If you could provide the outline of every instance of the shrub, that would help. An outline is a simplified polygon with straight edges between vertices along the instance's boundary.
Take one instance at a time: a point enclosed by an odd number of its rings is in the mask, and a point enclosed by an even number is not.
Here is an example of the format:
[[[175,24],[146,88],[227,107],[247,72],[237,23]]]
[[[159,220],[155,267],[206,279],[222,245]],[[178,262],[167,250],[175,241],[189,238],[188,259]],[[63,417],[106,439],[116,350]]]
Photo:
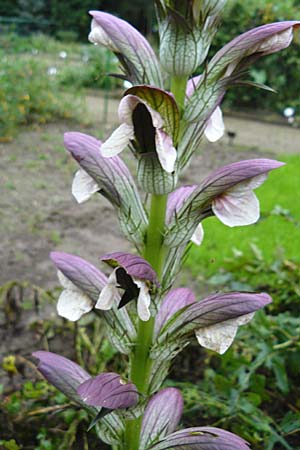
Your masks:
[[[0,105],[0,140],[10,140],[14,136],[17,127],[24,124],[37,123],[45,123],[58,118],[71,118],[73,114],[74,109],[62,95],[58,95],[58,86],[57,82],[47,71],[48,65],[33,57],[21,58],[17,56],[9,57],[2,56],[1,78]]]

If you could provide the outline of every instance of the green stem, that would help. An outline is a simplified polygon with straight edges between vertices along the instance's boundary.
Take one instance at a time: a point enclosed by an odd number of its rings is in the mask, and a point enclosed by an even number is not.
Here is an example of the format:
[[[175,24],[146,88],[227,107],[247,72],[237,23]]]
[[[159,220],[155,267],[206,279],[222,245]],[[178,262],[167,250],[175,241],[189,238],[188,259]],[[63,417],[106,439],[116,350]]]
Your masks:
[[[163,237],[167,200],[167,195],[152,195],[148,228],[144,253],[144,257],[152,266],[160,278],[162,273],[164,256]],[[152,343],[154,323],[154,318],[152,317],[146,322],[139,320],[136,347],[132,358],[130,379],[137,387],[140,394],[148,395],[148,382],[152,363],[149,354]],[[127,421],[125,433],[126,450],[138,450],[139,445],[142,416],[138,419]]]
[[[184,77],[174,76],[172,77],[171,78],[171,91],[174,95],[177,103],[181,112],[182,112],[184,108],[185,96],[187,81],[187,77],[183,76]]]

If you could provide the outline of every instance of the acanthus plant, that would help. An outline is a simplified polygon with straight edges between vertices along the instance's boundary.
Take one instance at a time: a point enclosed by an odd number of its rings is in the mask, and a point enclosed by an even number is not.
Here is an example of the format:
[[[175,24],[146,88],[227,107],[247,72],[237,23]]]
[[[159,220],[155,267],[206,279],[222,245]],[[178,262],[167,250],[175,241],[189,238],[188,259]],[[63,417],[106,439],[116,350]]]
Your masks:
[[[282,50],[290,45],[294,30],[300,26],[300,22],[288,21],[265,25],[246,32],[226,45],[209,61],[207,55],[227,0],[156,0],[156,6],[160,35],[159,59],[144,37],[128,23],[107,13],[91,10],[92,23],[89,41],[107,47],[119,58],[124,78],[133,85],[125,92],[119,108],[120,126],[102,143],[93,137],[77,132],[65,133],[65,146],[79,165],[71,190],[79,203],[86,201],[93,194],[100,193],[116,208],[122,232],[136,250],[135,255],[116,249],[101,258],[111,269],[108,276],[80,257],[60,252],[52,252],[51,257],[58,271],[63,290],[58,301],[58,313],[73,322],[83,315],[94,311],[96,320],[103,320],[107,327],[107,336],[118,351],[127,356],[128,368],[122,376],[109,372],[93,377],[72,361],[50,352],[39,351],[34,354],[39,360],[39,371],[54,385],[73,401],[89,411],[99,437],[115,449],[132,450],[194,449],[199,450],[248,450],[250,444],[231,433],[212,427],[198,427],[176,430],[183,409],[183,400],[177,388],[161,388],[174,357],[189,344],[194,335],[201,346],[224,353],[233,341],[238,327],[250,321],[256,311],[272,301],[268,294],[239,292],[213,294],[202,300],[197,299],[190,288],[172,288],[179,271],[190,240],[200,244],[203,238],[201,222],[213,214],[227,226],[249,225],[259,219],[259,203],[253,191],[264,182],[269,172],[281,166],[281,162],[265,159],[240,161],[220,168],[195,185],[177,187],[178,177],[189,164],[194,153],[199,149],[203,135],[214,142],[225,132],[220,105],[228,88],[238,84],[251,85],[244,77],[248,67],[260,57]],[[137,184],[119,155],[126,148],[131,150],[137,161]],[[150,202],[141,200],[140,190],[145,192]],[[196,70],[202,75],[193,76]]]

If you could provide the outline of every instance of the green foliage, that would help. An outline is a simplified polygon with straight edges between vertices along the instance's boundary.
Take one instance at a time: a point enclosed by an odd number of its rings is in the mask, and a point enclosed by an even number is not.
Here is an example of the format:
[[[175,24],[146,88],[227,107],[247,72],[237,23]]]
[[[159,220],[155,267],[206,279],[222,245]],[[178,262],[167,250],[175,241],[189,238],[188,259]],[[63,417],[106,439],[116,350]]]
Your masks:
[[[7,58],[2,55],[1,72],[2,70],[0,98],[0,132],[1,140],[10,140],[19,125],[34,123],[45,123],[58,118],[69,118],[73,116],[72,109],[74,105],[67,101],[61,96],[58,95],[57,83],[47,72],[47,66],[44,62],[39,61],[32,57],[25,58],[13,57]]]
[[[3,449],[12,450],[20,450],[20,447],[19,447],[14,439],[10,439],[12,440],[0,440],[0,445],[1,445]]]
[[[299,373],[300,344],[299,340],[300,326],[299,310],[300,294],[300,269],[299,248],[294,244],[300,240],[299,204],[294,201],[294,194],[299,182],[300,156],[279,157],[288,164],[269,177],[273,180],[267,183],[257,192],[261,202],[262,218],[256,226],[231,230],[215,220],[210,224],[209,233],[213,238],[213,242],[207,234],[200,248],[193,247],[187,265],[195,277],[202,281],[209,290],[223,290],[265,291],[272,295],[273,303],[269,305],[266,312],[260,311],[248,325],[240,328],[234,344],[222,357],[210,352],[205,352],[206,364],[209,368],[204,371],[198,383],[183,383],[184,392],[187,405],[186,424],[199,423],[199,419],[235,432],[250,441],[254,449],[274,450],[285,449],[292,450],[299,444],[300,420],[299,385],[297,381]]]
[[[51,0],[51,2],[46,0],[2,0],[0,6],[0,15],[12,19],[12,23],[16,30],[20,32],[26,33],[34,31],[51,31],[51,33],[61,37],[64,32],[72,32],[76,39],[86,42],[86,38],[90,25],[90,17],[88,13],[89,10],[103,10],[119,16],[130,22],[145,33],[150,32],[153,19],[153,2],[142,0],[132,0],[129,2],[126,0],[79,0],[68,0],[68,2],[64,2],[60,0]]]
[[[255,82],[264,83],[276,90],[278,94],[273,94],[253,88],[252,89],[236,88],[230,90],[226,96],[226,102],[227,106],[236,107],[248,107],[281,112],[287,106],[292,106],[296,108],[300,108],[300,101],[298,93],[300,66],[300,46],[299,37],[296,32],[293,43],[290,48],[282,52],[271,55],[259,61],[250,69],[248,79]],[[223,20],[213,43],[212,55],[222,46],[238,35],[252,28],[268,23],[285,20],[299,20],[300,15],[299,6],[294,0],[277,1],[253,0],[245,2],[242,0],[229,0],[224,12]]]
[[[62,42],[41,34],[32,34],[31,36],[22,38],[13,33],[0,35],[0,55],[2,64],[1,69],[0,114],[0,140],[11,140],[20,125],[35,123],[41,124],[63,118],[80,118],[78,112],[84,109],[78,97],[74,97],[74,90],[78,91],[84,87],[110,89],[117,88],[121,82],[116,78],[109,77],[109,73],[115,73],[117,69],[116,60],[112,54],[104,49],[93,46]],[[72,87],[72,98],[64,93]],[[78,103],[74,108],[74,101]]]
[[[300,431],[299,398],[299,387],[297,383],[298,369],[298,362],[300,355],[300,347],[298,339],[300,328],[300,318],[293,318],[289,312],[275,316],[267,315],[260,311],[250,325],[241,328],[233,346],[222,357],[207,351],[206,364],[211,367],[204,371],[202,379],[195,383],[184,383],[178,382],[178,386],[183,388],[186,407],[185,421],[189,426],[200,422],[198,420],[233,431],[251,442],[255,449],[273,450],[275,448],[292,449],[294,434]]]

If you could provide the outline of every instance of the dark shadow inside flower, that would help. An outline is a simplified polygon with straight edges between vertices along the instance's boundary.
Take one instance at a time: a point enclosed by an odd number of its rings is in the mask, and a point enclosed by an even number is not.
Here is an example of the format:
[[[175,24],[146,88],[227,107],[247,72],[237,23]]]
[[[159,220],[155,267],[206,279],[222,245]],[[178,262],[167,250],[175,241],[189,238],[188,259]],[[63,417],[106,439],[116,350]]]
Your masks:
[[[125,269],[119,267],[116,271],[117,288],[120,288],[124,290],[121,300],[118,306],[118,309],[122,308],[132,300],[137,300],[139,295],[140,290],[137,286],[133,281],[131,276],[129,276],[125,270]]]
[[[137,151],[140,153],[155,152],[155,129],[153,125],[151,114],[143,103],[138,103],[133,111],[132,115],[132,119],[134,128],[134,132],[138,145]]]

